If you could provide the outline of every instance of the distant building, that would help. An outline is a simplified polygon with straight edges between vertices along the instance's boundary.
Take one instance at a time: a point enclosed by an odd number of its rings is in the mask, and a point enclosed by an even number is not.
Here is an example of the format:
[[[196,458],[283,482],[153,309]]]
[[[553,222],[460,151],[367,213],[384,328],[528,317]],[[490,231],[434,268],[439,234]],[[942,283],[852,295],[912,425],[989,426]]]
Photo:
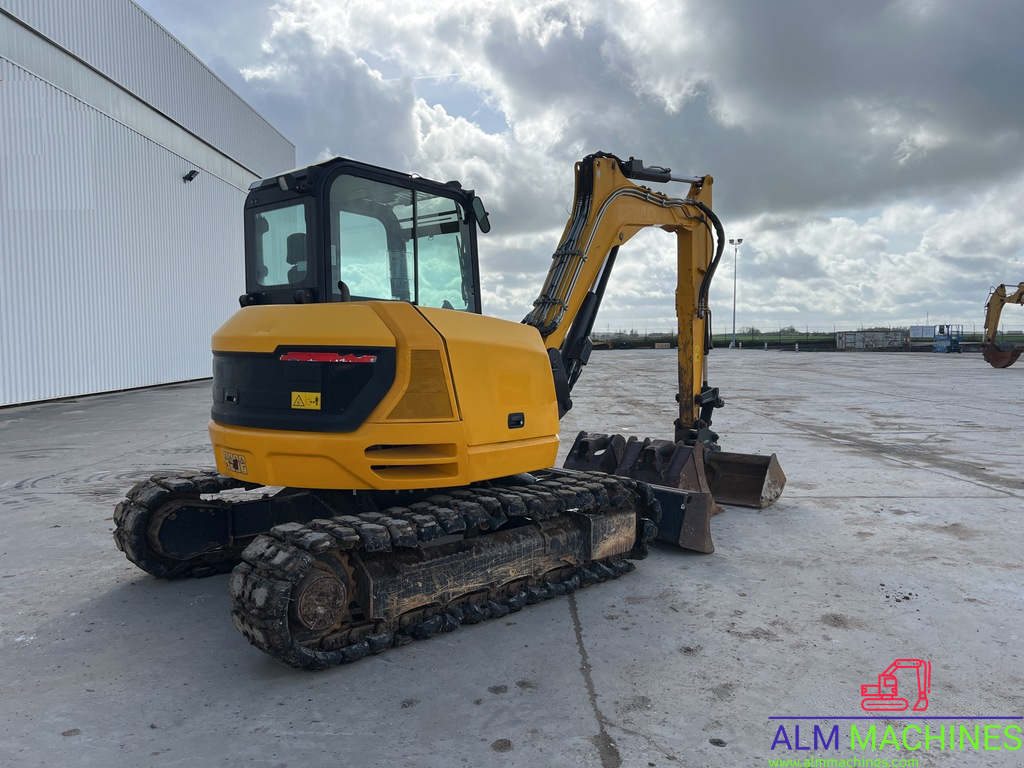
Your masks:
[[[237,308],[237,296],[244,291],[241,212],[247,186],[258,177],[295,166],[295,148],[181,44],[131,0],[0,0],[0,406],[207,377],[210,373],[209,339],[213,330]]]

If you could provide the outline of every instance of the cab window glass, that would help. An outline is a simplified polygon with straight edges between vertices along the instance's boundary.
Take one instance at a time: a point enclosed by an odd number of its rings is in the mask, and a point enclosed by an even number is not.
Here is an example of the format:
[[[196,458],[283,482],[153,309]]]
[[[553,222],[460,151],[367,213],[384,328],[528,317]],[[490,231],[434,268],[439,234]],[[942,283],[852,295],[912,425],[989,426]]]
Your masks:
[[[335,300],[343,298],[343,289],[354,299],[374,298],[407,301],[426,306],[475,311],[469,248],[468,223],[457,203],[450,198],[414,191],[359,177],[342,175],[333,182],[330,194],[331,242],[330,246],[331,288]]]
[[[310,257],[306,221],[306,204],[301,202],[260,211],[252,218],[255,252],[253,281],[259,286],[271,287],[307,284]]]
[[[346,174],[333,182],[330,196],[331,218],[331,238],[330,255],[332,276],[331,289],[336,299],[340,297],[339,281],[343,281],[351,297],[412,301],[411,284],[413,250],[406,236],[399,216],[412,208],[412,191]]]
[[[468,251],[469,240],[464,221],[457,204],[450,198],[421,194],[417,196],[416,248],[418,256],[418,280],[417,303],[426,306],[474,311]]]

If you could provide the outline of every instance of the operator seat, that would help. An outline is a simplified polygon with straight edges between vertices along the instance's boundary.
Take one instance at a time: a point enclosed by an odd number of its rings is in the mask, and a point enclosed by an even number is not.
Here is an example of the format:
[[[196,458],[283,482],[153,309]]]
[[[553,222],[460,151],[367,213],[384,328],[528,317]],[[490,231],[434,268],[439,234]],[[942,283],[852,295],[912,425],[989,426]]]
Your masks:
[[[288,264],[292,265],[287,274],[289,284],[296,285],[304,282],[307,275],[307,237],[305,233],[294,233],[288,236],[286,243],[286,260]]]

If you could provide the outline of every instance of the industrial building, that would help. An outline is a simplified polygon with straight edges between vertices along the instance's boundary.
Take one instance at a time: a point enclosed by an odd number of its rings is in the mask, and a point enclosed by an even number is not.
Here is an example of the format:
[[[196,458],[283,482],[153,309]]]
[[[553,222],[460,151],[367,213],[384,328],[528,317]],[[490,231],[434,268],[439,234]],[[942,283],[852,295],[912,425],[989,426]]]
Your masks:
[[[210,369],[209,336],[238,307],[237,298],[243,291],[241,210],[247,188],[258,177],[295,166],[295,147],[159,24],[131,0],[0,0],[0,367],[0,406],[208,377]]]

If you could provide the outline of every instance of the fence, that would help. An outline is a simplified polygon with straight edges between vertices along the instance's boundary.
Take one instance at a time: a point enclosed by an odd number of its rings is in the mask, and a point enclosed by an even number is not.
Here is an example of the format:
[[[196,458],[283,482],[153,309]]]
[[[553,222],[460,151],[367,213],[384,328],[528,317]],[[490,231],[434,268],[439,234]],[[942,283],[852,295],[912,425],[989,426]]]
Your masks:
[[[802,333],[790,327],[769,331],[746,328],[735,333],[736,346],[749,349],[777,348],[792,349],[798,344],[801,351],[846,350],[932,351],[932,338],[923,343],[921,338],[911,338],[908,327],[875,327],[867,329],[846,330],[835,328],[807,328]],[[595,348],[662,348],[666,345],[676,347],[677,335],[675,331],[655,332],[618,331],[593,334]],[[982,329],[964,331],[960,344],[967,351],[978,351],[982,337]],[[1024,330],[1008,330],[998,332],[996,341],[1001,344],[1024,344]],[[732,347],[734,336],[732,330],[714,331],[712,339],[714,348]]]

